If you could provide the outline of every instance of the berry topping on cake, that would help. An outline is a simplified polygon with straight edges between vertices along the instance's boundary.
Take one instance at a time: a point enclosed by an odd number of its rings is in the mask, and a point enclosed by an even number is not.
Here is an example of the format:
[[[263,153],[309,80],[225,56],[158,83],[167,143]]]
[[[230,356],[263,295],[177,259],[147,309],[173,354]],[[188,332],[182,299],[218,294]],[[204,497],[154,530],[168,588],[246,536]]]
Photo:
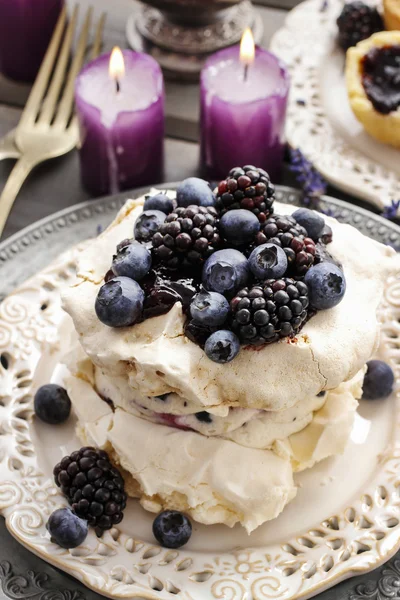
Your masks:
[[[188,178],[177,189],[177,201],[162,193],[146,198],[144,211],[137,219],[134,229],[136,239],[125,239],[118,244],[111,268],[106,274],[95,303],[95,310],[100,321],[111,327],[126,327],[167,313],[177,303],[182,309],[182,326],[186,337],[202,348],[210,360],[221,363],[232,361],[243,345],[260,345],[275,342],[282,338],[294,338],[308,319],[319,310],[333,307],[342,299],[346,286],[341,264],[327,251],[326,244],[332,242],[332,229],[317,211],[299,207],[292,215],[273,215],[274,188],[267,173],[251,165],[232,169],[227,179],[221,182],[218,188],[217,203],[208,183],[198,178]]]
[[[231,330],[219,330],[210,335],[205,344],[204,350],[208,358],[214,362],[221,363],[231,362],[236,357],[240,350],[240,342],[237,336]]]
[[[326,310],[334,307],[342,301],[346,290],[346,281],[343,271],[333,263],[323,262],[312,267],[307,273],[305,277],[305,282],[308,286],[309,290],[310,302],[311,307],[317,310]]]
[[[190,314],[193,320],[199,324],[212,327],[216,327],[224,324],[230,311],[229,303],[223,295],[216,292],[203,291],[195,296],[190,306]]]
[[[298,224],[306,229],[308,237],[312,238],[316,243],[321,236],[325,226],[325,221],[321,214],[313,210],[306,208],[298,208],[291,216],[296,220]]]
[[[256,237],[256,244],[260,245],[264,244],[268,241],[281,247],[287,256],[289,272],[294,275],[304,275],[314,263],[315,249],[315,243],[308,235],[306,229],[297,223],[296,219],[292,216],[284,216],[274,215],[268,219]]]
[[[266,243],[254,249],[249,258],[249,266],[255,278],[262,280],[269,279],[278,279],[284,275],[288,267],[288,263],[286,255],[283,249],[276,244]]]
[[[160,193],[153,196],[150,196],[145,199],[143,210],[145,211],[152,210],[160,211],[166,214],[171,213],[174,209],[174,204],[173,200],[163,193]]]
[[[275,197],[275,189],[271,182],[268,174],[265,170],[256,168],[250,164],[242,168],[238,167],[231,170],[226,180],[222,181],[218,186],[217,205],[220,209],[222,214],[227,211],[238,209],[245,209],[255,214],[261,223],[265,222],[267,218],[273,211],[273,205]]]
[[[220,243],[220,239],[217,227],[217,214],[215,208],[192,205],[186,208],[179,207],[172,213],[167,216],[165,221],[154,235],[152,241],[155,257],[162,263],[171,269],[175,269],[182,265],[199,265],[211,255],[218,247]]]
[[[252,242],[255,236],[260,231],[260,224],[257,217],[251,211],[241,209],[226,212],[222,217],[220,221],[220,233],[224,240],[234,246],[243,246]]]
[[[247,259],[242,253],[234,249],[225,249],[215,252],[206,262],[203,269],[203,284],[206,289],[224,294],[232,294],[239,289],[247,284],[250,272]]]
[[[363,394],[362,398],[366,400],[373,400],[385,398],[391,394],[393,390],[395,379],[392,368],[386,363],[380,360],[370,360],[367,364],[367,371],[364,379],[363,388]]]
[[[190,521],[183,513],[176,511],[168,510],[159,514],[155,519],[153,523],[153,534],[157,541],[165,548],[177,549],[185,545],[189,540],[192,534],[192,526]]]
[[[134,236],[137,241],[142,242],[150,242],[155,233],[157,232],[162,224],[166,218],[166,214],[159,210],[146,210],[140,215],[136,221],[134,228]]]
[[[186,179],[180,183],[177,189],[177,203],[179,207],[188,207],[192,205],[207,207],[214,207],[216,203],[215,197],[207,181],[194,177],[190,178]]]
[[[111,267],[112,272],[117,276],[124,276],[139,281],[149,273],[152,261],[150,252],[146,247],[146,246],[135,241],[132,241],[127,244],[122,246],[120,244],[116,254],[114,255]]]
[[[101,286],[95,302],[95,308],[96,314],[101,322],[110,327],[124,327],[132,325],[140,321],[142,317],[144,294],[142,289],[137,282],[128,277],[114,277]]]
[[[101,535],[105,531],[122,521],[127,498],[124,488],[124,481],[118,470],[112,465],[106,452],[92,447],[84,447],[68,456],[64,457],[55,467],[53,472],[56,484],[67,498],[74,512],[80,517],[87,520],[90,525],[96,528],[97,535]]]
[[[232,328],[237,334],[243,344],[259,345],[274,342],[283,337],[294,337],[300,330],[306,321],[307,317],[307,309],[309,302],[307,284],[286,277],[285,279],[267,280],[263,284],[241,290],[231,302],[232,320]]]
[[[377,9],[358,0],[353,2],[349,2],[345,4],[342,11],[337,20],[339,32],[338,40],[341,47],[345,50],[358,44],[359,42],[368,38],[375,33],[384,30],[383,20]]]
[[[53,512],[50,516],[46,525],[46,527],[51,537],[51,541],[63,548],[68,549],[76,548],[84,542],[88,534],[88,525],[86,520],[80,518],[68,508],[61,508]]]
[[[53,384],[47,384],[40,387],[37,391],[34,398],[34,410],[37,417],[44,422],[50,424],[60,424],[66,421],[70,415],[71,407],[71,401],[65,389],[59,385]]]

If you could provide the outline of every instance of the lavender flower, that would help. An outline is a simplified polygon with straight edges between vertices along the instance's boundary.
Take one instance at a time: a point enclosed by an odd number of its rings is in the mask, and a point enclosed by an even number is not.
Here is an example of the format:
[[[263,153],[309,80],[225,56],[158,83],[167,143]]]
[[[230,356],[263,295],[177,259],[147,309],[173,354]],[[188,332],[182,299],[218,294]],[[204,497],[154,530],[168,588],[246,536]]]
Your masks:
[[[327,183],[320,173],[316,170],[312,164],[304,155],[300,149],[289,148],[290,163],[289,167],[295,174],[297,182],[299,183],[303,192],[302,204],[311,209],[318,209],[319,203],[321,196],[325,194],[327,189]]]
[[[400,209],[400,200],[392,200],[390,205],[385,207],[381,214],[384,218],[391,220],[398,218],[398,214]]]

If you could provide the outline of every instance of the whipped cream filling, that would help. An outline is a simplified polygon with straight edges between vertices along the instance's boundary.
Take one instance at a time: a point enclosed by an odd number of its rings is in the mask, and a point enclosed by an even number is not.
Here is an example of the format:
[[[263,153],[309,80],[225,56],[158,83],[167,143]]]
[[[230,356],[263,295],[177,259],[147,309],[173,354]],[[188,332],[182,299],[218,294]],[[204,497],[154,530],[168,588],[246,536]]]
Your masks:
[[[293,340],[285,339],[256,351],[243,347],[237,357],[231,363],[220,365],[209,360],[201,348],[190,341],[184,334],[185,317],[179,302],[165,315],[149,319],[132,327],[115,330],[104,325],[97,319],[94,309],[94,302],[117,245],[123,238],[132,237],[134,223],[142,209],[143,200],[128,201],[109,228],[81,252],[78,262],[77,282],[64,294],[63,307],[72,317],[84,349],[94,363],[111,379],[122,380],[132,393],[138,393],[148,397],[174,393],[209,412],[228,407],[237,407],[278,411],[286,409],[317,395],[320,391],[337,388],[343,381],[349,381],[360,370],[376,349],[379,341],[379,325],[376,315],[386,278],[400,271],[400,257],[390,248],[371,240],[350,226],[341,224],[329,217],[324,218],[333,229],[333,241],[328,248],[330,253],[343,264],[347,282],[347,290],[343,301],[335,308],[317,313],[305,326],[299,336]],[[292,213],[295,207],[275,203],[275,213]]]
[[[134,394],[128,389],[124,389],[128,396],[122,396],[120,389],[116,384],[115,377],[113,381],[94,366],[94,387],[102,398],[110,400],[115,407],[121,407],[126,411],[156,423],[196,431],[207,436],[215,436],[231,439],[244,446],[260,448],[269,448],[277,439],[283,439],[302,429],[311,422],[314,412],[320,409],[326,401],[327,393],[323,392],[319,395],[296,404],[292,407],[281,411],[268,411],[257,409],[236,408],[225,407],[225,415],[219,415],[203,410],[202,406],[191,403],[174,393],[152,398]]]

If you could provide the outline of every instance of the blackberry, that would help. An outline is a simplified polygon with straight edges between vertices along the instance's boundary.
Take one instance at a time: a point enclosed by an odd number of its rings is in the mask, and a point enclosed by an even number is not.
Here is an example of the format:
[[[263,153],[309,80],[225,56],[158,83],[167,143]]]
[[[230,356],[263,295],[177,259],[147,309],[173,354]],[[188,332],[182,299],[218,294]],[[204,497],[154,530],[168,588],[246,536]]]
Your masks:
[[[273,243],[283,248],[288,260],[288,274],[295,276],[300,275],[304,275],[313,264],[315,259],[316,247],[315,243],[311,238],[307,237],[307,231],[291,216],[283,216],[275,215],[269,218],[256,237],[256,245],[260,245],[269,242]]]
[[[217,212],[214,207],[205,207],[192,205],[186,208],[180,206],[167,216],[165,221],[153,237],[152,241],[154,255],[159,261],[172,269],[176,269],[182,264],[188,266],[201,264],[219,247],[220,241],[217,225]]]
[[[371,35],[384,29],[383,20],[377,9],[368,5],[358,0],[344,5],[343,9],[337,20],[339,32],[338,40],[341,47],[346,50],[371,36]]]
[[[232,329],[238,336],[242,344],[258,345],[271,343],[285,337],[294,337],[300,330],[307,319],[307,310],[309,303],[307,285],[301,281],[296,281],[290,278],[274,280],[268,280],[257,286],[242,289],[231,302],[232,320],[231,325]]]
[[[89,525],[94,526],[98,536],[122,521],[127,498],[124,488],[124,481],[118,470],[112,465],[106,452],[90,447],[84,447],[68,456],[64,457],[55,467],[53,471],[56,485],[61,488],[76,515],[88,521]]]
[[[265,170],[257,168],[250,165],[241,168],[237,167],[231,170],[226,180],[220,182],[218,187],[217,202],[217,206],[220,210],[222,215],[229,210],[238,209],[244,209],[249,210],[255,214],[261,223],[264,223],[273,212],[273,205],[275,198],[275,189],[268,174]]]

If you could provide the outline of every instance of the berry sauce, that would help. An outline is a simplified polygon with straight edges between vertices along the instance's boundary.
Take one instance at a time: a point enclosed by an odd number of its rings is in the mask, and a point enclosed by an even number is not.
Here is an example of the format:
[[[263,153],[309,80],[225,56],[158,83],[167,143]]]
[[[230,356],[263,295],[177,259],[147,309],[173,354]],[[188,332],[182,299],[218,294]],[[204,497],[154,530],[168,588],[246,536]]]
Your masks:
[[[379,113],[386,115],[397,110],[400,106],[400,45],[394,45],[371,49],[363,59],[362,64],[363,73],[362,78],[363,87],[368,98]]]
[[[193,268],[188,272],[169,270],[161,266],[157,266],[140,282],[146,296],[144,304],[143,320],[153,317],[165,314],[170,310],[175,303],[181,302],[184,312],[187,312],[193,297],[199,292],[201,285],[201,275]]]

